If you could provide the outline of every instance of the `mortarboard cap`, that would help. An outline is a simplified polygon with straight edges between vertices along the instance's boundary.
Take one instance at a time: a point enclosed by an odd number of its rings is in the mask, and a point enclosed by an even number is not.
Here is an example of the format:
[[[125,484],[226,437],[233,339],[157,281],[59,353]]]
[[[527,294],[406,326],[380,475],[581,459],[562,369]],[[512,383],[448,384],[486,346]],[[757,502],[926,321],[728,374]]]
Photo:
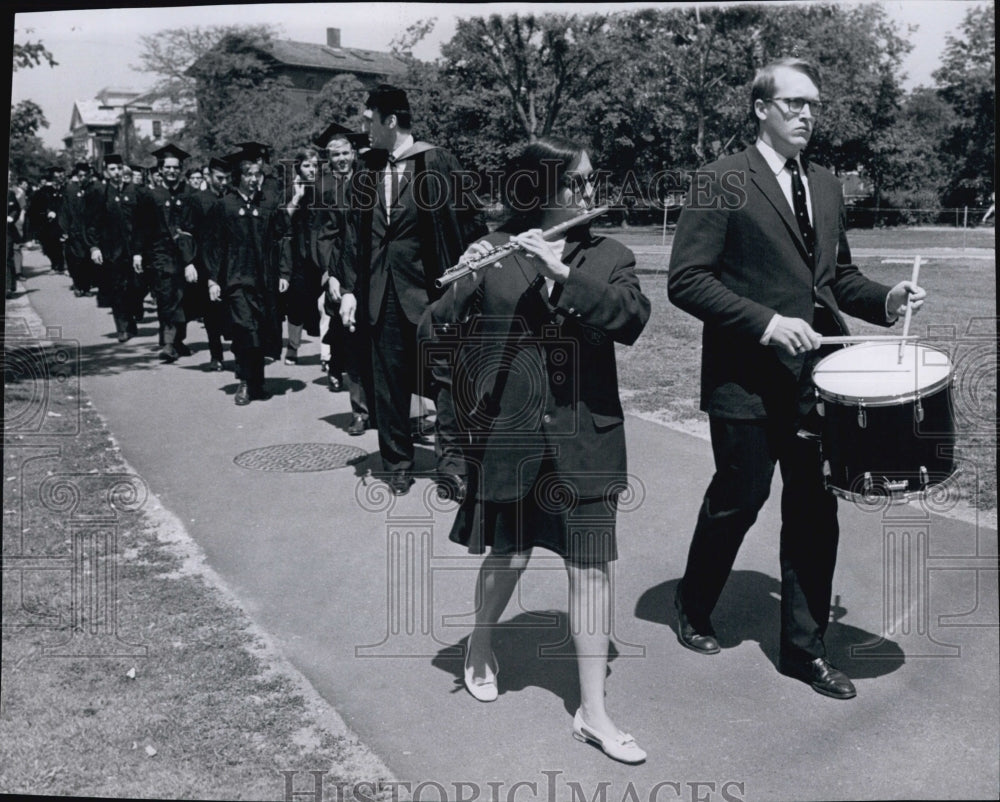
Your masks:
[[[88,172],[92,169],[89,163],[85,161],[79,161],[74,164],[73,173],[84,172]]]
[[[124,163],[121,154],[107,154],[104,158],[104,162],[105,166],[112,164],[118,164],[120,165]]]
[[[367,108],[377,109],[383,115],[403,112],[410,113],[410,108],[406,94],[403,89],[389,84],[380,84],[370,92],[365,104]]]
[[[223,158],[217,157],[212,157],[208,164],[208,169],[211,170],[229,171],[231,166],[229,161]]]
[[[191,155],[172,143],[168,143],[159,149],[152,151],[152,155],[156,158],[159,164],[162,164],[165,159],[169,157],[176,158],[182,162]]]
[[[270,162],[270,147],[262,143],[251,141],[246,142],[236,143],[236,147],[241,148],[241,156],[254,160],[261,157],[265,162]]]
[[[46,175],[50,178],[54,177],[58,173],[65,173],[65,168],[60,165],[55,165],[49,167],[46,171]]]
[[[332,139],[337,135],[347,135],[351,133],[350,129],[336,122],[332,122],[323,131],[314,137],[312,141],[316,147],[321,149],[325,148]]]

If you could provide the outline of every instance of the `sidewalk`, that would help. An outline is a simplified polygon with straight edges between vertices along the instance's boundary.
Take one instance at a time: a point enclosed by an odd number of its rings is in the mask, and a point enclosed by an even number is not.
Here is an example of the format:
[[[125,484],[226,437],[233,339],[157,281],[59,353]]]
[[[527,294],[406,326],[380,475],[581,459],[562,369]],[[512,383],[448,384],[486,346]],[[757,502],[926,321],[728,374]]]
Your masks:
[[[155,321],[149,315],[136,340],[118,345],[109,313],[65,290],[69,278],[41,271],[38,252],[25,252],[28,298],[46,325],[79,342],[82,386],[108,423],[124,455],[164,506],[183,521],[213,567],[290,660],[400,779],[422,787],[419,798],[540,800],[581,798],[803,800],[914,798],[995,799],[1000,791],[996,531],[939,516],[919,504],[872,511],[841,502],[842,531],[835,616],[828,639],[833,661],[856,680],[858,699],[834,702],[777,673],[777,492],[749,535],[714,618],[724,652],[709,658],[685,650],[676,642],[671,602],[702,493],[712,472],[710,448],[703,440],[631,416],[625,422],[635,491],[619,516],[620,559],[615,567],[615,646],[608,684],[608,709],[650,755],[642,767],[618,765],[569,736],[578,697],[573,651],[566,634],[566,583],[561,561],[536,554],[496,637],[501,697],[492,705],[477,704],[461,687],[461,646],[469,632],[478,559],[446,540],[454,507],[437,501],[430,479],[420,478],[408,496],[394,498],[365,472],[378,469],[376,433],[350,438],[348,396],[328,392],[318,366],[318,342],[306,345],[298,366],[268,365],[272,400],[237,408],[232,373],[206,373],[207,349],[200,323],[189,327],[194,356],[166,366],[157,361]],[[361,459],[338,469],[290,471],[350,457],[358,447]],[[433,468],[432,448],[418,448],[418,471]],[[312,780],[305,765],[295,787],[310,790]]]

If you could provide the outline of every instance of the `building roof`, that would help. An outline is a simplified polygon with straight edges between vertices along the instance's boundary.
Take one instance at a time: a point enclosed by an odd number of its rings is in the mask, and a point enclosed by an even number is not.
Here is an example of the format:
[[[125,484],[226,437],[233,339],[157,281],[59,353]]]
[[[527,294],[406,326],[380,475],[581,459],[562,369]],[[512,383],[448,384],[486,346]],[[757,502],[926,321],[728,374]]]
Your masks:
[[[70,126],[71,130],[81,125],[94,126],[116,126],[120,112],[120,107],[111,107],[105,106],[97,99],[75,101]]]
[[[384,52],[283,40],[274,40],[264,48],[274,59],[286,65],[333,71],[380,75],[400,75],[406,71],[405,62],[392,54]]]

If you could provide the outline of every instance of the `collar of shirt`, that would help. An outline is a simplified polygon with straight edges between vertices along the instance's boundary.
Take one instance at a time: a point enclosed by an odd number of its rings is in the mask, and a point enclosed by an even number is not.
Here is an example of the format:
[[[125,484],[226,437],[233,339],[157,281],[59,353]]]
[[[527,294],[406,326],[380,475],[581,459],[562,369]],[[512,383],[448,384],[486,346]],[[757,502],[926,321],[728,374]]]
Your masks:
[[[248,205],[253,204],[253,198],[246,195],[238,188],[236,188],[236,192],[243,201]]]
[[[390,155],[393,161],[398,160],[400,156],[412,147],[414,143],[414,139],[412,135],[408,134],[396,148],[394,149]]]
[[[790,208],[794,211],[794,205],[791,173],[786,168],[787,159],[779,154],[769,145],[762,140],[758,138],[756,146],[772,171]],[[813,213],[809,180],[803,168],[801,154],[796,154],[796,161],[799,165],[800,175],[805,193],[807,210],[811,223],[813,220]]]
[[[756,146],[761,154],[765,159],[773,172],[777,176],[784,169],[788,159],[779,154],[775,149],[761,139],[756,140]],[[801,155],[797,154],[795,159],[798,164],[800,169],[800,173],[804,173],[802,166]]]

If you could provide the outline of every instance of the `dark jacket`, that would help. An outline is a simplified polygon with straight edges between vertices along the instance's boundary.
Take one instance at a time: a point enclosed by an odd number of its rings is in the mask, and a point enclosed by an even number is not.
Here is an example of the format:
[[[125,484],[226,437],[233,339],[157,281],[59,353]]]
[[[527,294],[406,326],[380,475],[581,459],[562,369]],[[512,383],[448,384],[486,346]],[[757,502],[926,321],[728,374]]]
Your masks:
[[[472,461],[481,462],[487,501],[511,501],[523,497],[533,483],[544,455],[550,454],[559,475],[582,497],[600,497],[624,486],[627,468],[622,408],[618,391],[615,343],[633,344],[648,321],[651,305],[639,286],[633,253],[615,240],[594,236],[585,228],[575,230],[564,260],[571,268],[568,280],[548,297],[531,261],[516,252],[502,260],[501,267],[490,267],[455,281],[427,311],[441,345],[457,337],[453,395],[460,429],[472,439]],[[499,231],[486,238],[493,245],[507,241],[509,234]]]
[[[853,263],[847,240],[841,184],[831,172],[810,163],[806,168],[813,208],[813,226],[816,232],[815,261],[811,263],[793,213],[769,165],[754,145],[744,152],[719,160],[698,172],[710,179],[694,181],[673,240],[668,283],[669,297],[674,304],[703,321],[701,408],[714,416],[739,419],[762,419],[784,410],[811,368],[811,357],[788,354],[784,349],[759,343],[774,313],[818,324],[817,306],[827,311],[832,330],[818,332],[829,335],[848,332],[841,312],[886,326],[885,301],[890,288],[865,278]]]
[[[367,167],[354,174],[352,200],[358,211],[357,224],[349,239],[350,253],[345,260],[344,292],[354,292],[356,285],[363,282],[368,294],[367,305],[372,325],[377,322],[390,274],[407,318],[416,325],[428,304],[440,295],[433,281],[457,261],[469,244],[487,232],[475,196],[456,197],[462,167],[447,150],[416,143],[414,150],[427,147],[412,158],[399,185],[398,195],[387,225],[379,170]]]

